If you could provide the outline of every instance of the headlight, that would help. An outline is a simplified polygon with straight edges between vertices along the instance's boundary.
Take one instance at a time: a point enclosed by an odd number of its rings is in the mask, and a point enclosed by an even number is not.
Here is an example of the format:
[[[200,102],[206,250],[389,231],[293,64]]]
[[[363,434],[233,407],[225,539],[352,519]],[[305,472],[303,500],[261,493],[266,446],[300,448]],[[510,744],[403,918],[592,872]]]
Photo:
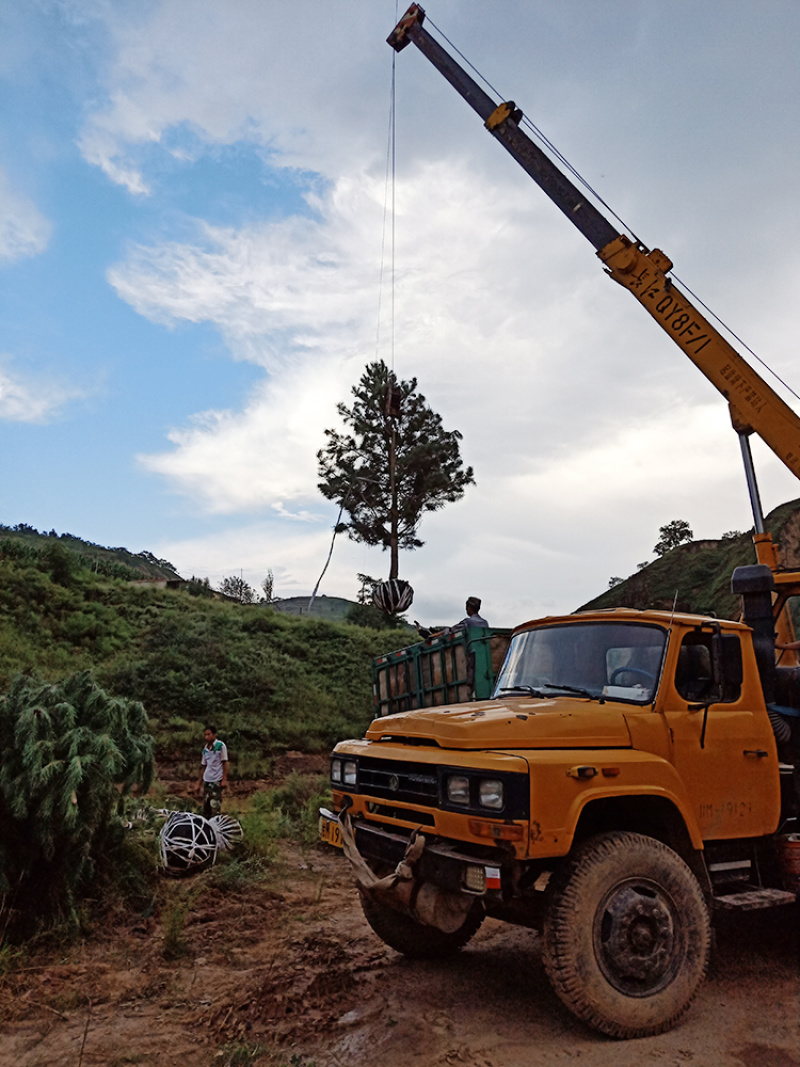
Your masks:
[[[357,764],[355,760],[346,760],[343,764],[343,775],[342,780],[344,785],[355,787],[357,783]]]
[[[331,780],[335,783],[342,783],[342,761],[339,759],[332,759],[331,764]]]
[[[447,795],[449,803],[468,806],[470,801],[469,777],[462,775],[450,775],[447,780]]]
[[[493,810],[502,810],[504,806],[504,794],[502,781],[491,779],[481,779],[479,785],[479,802],[482,807]]]

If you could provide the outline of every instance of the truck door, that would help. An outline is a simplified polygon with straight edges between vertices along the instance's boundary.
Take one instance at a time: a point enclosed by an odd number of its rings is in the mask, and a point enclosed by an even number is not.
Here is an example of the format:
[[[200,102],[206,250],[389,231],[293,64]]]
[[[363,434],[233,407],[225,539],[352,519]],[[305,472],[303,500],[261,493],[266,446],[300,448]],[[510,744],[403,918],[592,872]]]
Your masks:
[[[683,634],[672,678],[665,678],[663,710],[671,739],[673,762],[688,790],[703,837],[708,840],[760,835],[775,832],[780,812],[780,792],[775,743],[758,687],[758,700],[753,699],[753,679],[745,677],[743,684],[727,694],[727,701],[707,704],[714,687],[712,667],[712,631],[696,630]]]

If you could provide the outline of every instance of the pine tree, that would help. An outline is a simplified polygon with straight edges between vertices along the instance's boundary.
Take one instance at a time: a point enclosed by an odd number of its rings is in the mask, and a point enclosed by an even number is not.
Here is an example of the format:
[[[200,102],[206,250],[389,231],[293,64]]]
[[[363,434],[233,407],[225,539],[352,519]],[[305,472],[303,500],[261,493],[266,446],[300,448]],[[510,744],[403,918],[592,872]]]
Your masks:
[[[417,534],[422,515],[461,499],[467,485],[474,484],[473,468],[463,467],[459,445],[462,435],[458,430],[445,431],[441,417],[430,408],[424,396],[417,392],[417,379],[399,382],[383,361],[369,363],[358,384],[351,389],[355,399],[350,408],[341,402],[336,409],[350,432],[326,429],[327,444],[318,454],[319,489],[326,498],[337,502],[349,518],[339,526],[354,540],[391,550],[390,579],[398,578],[399,549],[416,549],[423,545]]]
[[[15,678],[7,695],[0,702],[0,828],[0,940],[16,931],[29,932],[35,923],[70,917],[78,895],[90,882],[98,849],[107,838],[110,825],[123,797],[136,786],[146,792],[153,775],[153,741],[147,732],[147,718],[141,703],[110,697],[94,683],[89,672],[80,672],[55,685],[21,675]]]

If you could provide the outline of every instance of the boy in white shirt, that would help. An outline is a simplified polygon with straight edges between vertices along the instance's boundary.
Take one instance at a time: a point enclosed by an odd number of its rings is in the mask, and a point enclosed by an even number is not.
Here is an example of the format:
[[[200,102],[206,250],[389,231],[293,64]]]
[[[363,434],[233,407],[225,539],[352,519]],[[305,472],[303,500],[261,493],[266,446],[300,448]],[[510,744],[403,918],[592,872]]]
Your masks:
[[[207,726],[204,731],[205,745],[202,752],[200,777],[197,784],[198,791],[202,790],[203,800],[203,815],[207,820],[221,812],[222,793],[227,783],[228,765],[228,755],[225,743],[217,738],[215,726]]]

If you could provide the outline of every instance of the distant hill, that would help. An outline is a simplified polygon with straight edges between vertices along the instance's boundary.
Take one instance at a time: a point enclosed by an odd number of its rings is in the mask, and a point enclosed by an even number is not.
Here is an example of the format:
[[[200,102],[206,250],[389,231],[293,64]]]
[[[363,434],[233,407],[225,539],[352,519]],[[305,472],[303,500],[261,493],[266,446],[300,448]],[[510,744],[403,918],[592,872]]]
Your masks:
[[[134,572],[130,577],[177,580],[181,577],[170,562],[156,557],[148,551],[134,553],[123,547],[109,548],[84,540],[70,533],[42,532],[26,524],[8,526],[0,523],[0,538],[9,538],[22,541],[37,550],[57,544],[75,555],[81,565],[98,573],[108,574],[115,567],[121,567]],[[119,572],[114,576],[123,577],[123,573]]]
[[[276,612],[306,618],[318,618],[337,623],[346,622],[370,628],[379,629],[390,628],[408,635],[408,640],[418,640],[416,629],[401,617],[391,624],[380,610],[369,604],[362,604],[343,598],[317,595],[311,605],[309,596],[295,597],[274,600],[270,605]]]
[[[580,610],[620,607],[672,609],[700,613],[711,613],[721,618],[736,618],[739,611],[739,598],[730,593],[730,579],[735,566],[756,563],[751,531],[733,537],[693,541],[677,547],[633,575],[581,606]],[[765,526],[779,548],[783,566],[800,569],[800,500],[794,500],[777,508],[766,517]]]
[[[317,595],[309,610],[310,596],[305,596],[277,599],[270,606],[276,611],[291,615],[307,617],[322,618],[338,622],[345,621],[350,609],[356,606],[356,602],[343,598]]]
[[[735,616],[739,609],[738,599],[730,593],[730,579],[735,566],[756,562],[750,531],[732,537],[693,541],[678,547],[582,605],[577,610],[626,606],[642,609],[652,607],[704,613],[709,612],[721,617]],[[183,580],[171,562],[146,551],[135,553],[124,547],[106,547],[68,533],[44,532],[26,524],[8,526],[0,523],[0,540],[10,539],[28,546],[32,557],[41,553],[65,550],[80,568],[99,575],[132,581],[144,579],[180,582],[194,593],[226,599],[199,580]],[[317,595],[309,613],[309,596],[278,599],[269,606],[281,614],[340,623],[349,620],[365,626],[380,626],[379,620],[369,617],[376,609],[341,597]],[[766,517],[765,524],[779,548],[783,566],[800,570],[800,499],[780,505]]]
[[[136,581],[148,580],[169,583],[170,588],[177,588],[176,582],[194,594],[232,602],[238,599],[215,590],[202,578],[182,578],[170,561],[158,558],[148,550],[135,553],[124,547],[106,547],[68,533],[45,532],[23,523],[11,526],[0,523],[0,540],[9,538],[29,546],[31,558],[56,546],[68,552],[78,567],[99,575]],[[282,614],[340,622],[351,621],[359,625],[381,629],[386,627],[378,609],[343,598],[320,595],[316,596],[309,612],[309,595],[278,599],[269,605]],[[394,628],[415,633],[414,628],[401,622]]]

